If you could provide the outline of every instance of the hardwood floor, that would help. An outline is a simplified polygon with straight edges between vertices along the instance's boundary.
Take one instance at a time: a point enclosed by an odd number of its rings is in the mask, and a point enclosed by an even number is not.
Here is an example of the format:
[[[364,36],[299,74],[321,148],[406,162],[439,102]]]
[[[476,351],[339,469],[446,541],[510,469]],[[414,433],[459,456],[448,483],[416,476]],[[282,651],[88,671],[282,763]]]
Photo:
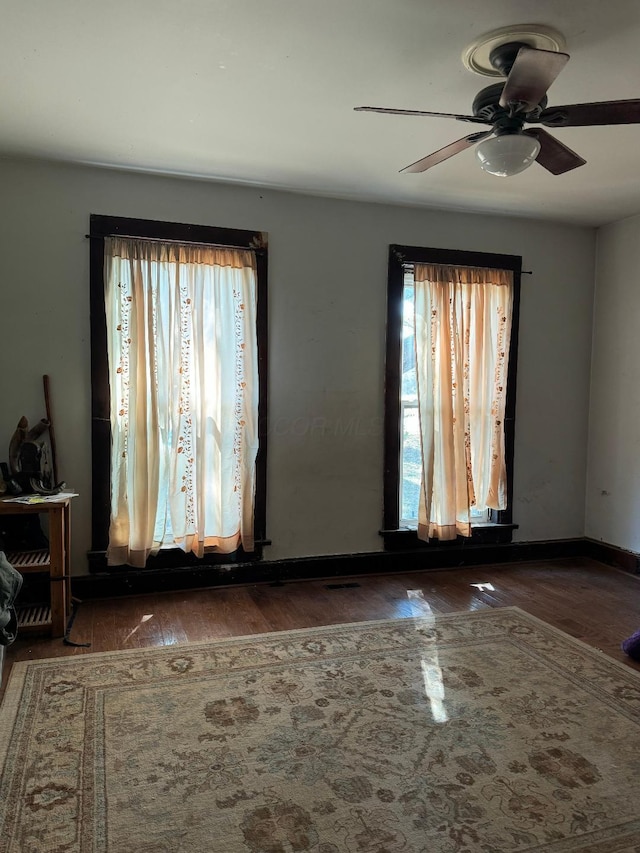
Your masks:
[[[408,591],[425,600],[435,614],[515,605],[639,671],[640,667],[620,651],[620,642],[640,627],[640,578],[589,560],[575,559],[436,571],[292,582],[279,586],[261,584],[86,601],[79,605],[71,634],[72,641],[91,644],[89,648],[67,646],[60,640],[23,634],[7,651],[1,693],[5,688],[12,663],[19,661],[113,650],[189,643],[224,637],[341,623],[390,618],[408,618],[417,614]]]

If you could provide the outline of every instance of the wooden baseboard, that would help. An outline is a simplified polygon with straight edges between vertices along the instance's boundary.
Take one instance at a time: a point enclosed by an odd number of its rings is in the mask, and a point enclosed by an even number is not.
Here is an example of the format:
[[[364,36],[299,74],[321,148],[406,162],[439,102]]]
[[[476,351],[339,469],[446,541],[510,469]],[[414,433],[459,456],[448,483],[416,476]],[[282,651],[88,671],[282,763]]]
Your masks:
[[[79,600],[230,585],[263,583],[280,584],[284,582],[369,574],[451,569],[467,566],[554,559],[585,556],[585,539],[576,539],[500,544],[470,544],[457,547],[438,546],[412,551],[386,551],[324,556],[201,567],[187,566],[168,569],[119,570],[74,577],[72,581],[73,595]]]
[[[640,554],[617,547],[601,541],[588,538],[585,538],[585,555],[604,564],[616,567],[632,574],[640,574]]]

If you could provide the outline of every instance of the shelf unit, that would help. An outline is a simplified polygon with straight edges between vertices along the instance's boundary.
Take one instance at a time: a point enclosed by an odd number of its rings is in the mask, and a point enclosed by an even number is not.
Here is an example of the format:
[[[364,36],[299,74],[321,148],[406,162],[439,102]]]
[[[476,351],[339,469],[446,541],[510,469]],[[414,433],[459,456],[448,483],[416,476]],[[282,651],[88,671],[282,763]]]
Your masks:
[[[45,550],[15,551],[7,553],[7,558],[13,567],[22,574],[33,573],[47,574],[49,579],[50,597],[50,604],[24,607],[17,606],[19,630],[42,630],[50,627],[52,637],[64,637],[71,604],[70,577],[70,497],[54,501],[46,501],[30,504],[16,503],[7,498],[0,500],[0,515],[18,515],[35,514],[48,516],[49,540],[49,548]]]

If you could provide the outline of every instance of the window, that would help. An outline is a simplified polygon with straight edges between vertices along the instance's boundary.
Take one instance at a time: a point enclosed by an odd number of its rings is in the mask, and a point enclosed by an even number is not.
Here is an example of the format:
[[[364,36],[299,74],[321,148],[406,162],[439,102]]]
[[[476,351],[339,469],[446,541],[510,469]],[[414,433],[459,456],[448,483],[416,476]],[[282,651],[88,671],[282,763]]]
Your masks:
[[[485,541],[510,541],[516,361],[521,258],[512,256],[394,246],[390,248],[389,273],[385,412],[384,534],[386,547],[407,547],[418,543],[419,511],[423,478],[425,490],[421,539],[455,540],[461,534]],[[463,492],[462,509],[458,497],[446,524],[447,511],[441,505],[456,487]],[[444,453],[440,453],[440,437],[451,434],[452,447]],[[507,341],[511,331],[511,343],[500,362],[501,343]],[[505,468],[500,471],[494,457],[498,450]],[[464,423],[464,434],[452,435]],[[430,476],[434,484],[430,492],[426,482]],[[425,443],[431,451],[423,457]],[[464,384],[464,395],[456,389]],[[429,389],[420,396],[418,388]],[[504,414],[496,415],[502,405]],[[432,436],[428,432],[432,420]]]
[[[259,558],[264,537],[266,433],[266,248],[263,234],[224,229],[91,216],[93,432],[93,542],[93,568],[109,565],[160,566],[202,560]]]

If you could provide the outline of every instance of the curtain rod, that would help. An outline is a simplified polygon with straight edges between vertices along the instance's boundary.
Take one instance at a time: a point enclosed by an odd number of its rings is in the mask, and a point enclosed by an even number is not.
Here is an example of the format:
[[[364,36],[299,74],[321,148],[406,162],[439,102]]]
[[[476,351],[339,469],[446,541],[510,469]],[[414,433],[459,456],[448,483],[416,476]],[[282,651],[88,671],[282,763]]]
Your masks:
[[[479,269],[489,269],[494,267],[478,267],[478,265],[462,264],[450,264],[428,263],[427,265],[452,267],[456,268]],[[402,264],[403,268],[414,267],[416,263],[424,263],[419,261],[417,262],[403,262]],[[532,275],[534,271],[520,270],[520,275]],[[503,270],[508,271],[514,272],[513,270]],[[503,268],[496,267],[496,269],[501,269]]]
[[[260,247],[242,246],[226,244],[220,244],[202,241],[193,241],[168,238],[159,238],[138,236],[125,234],[116,233],[114,234],[84,234],[85,238],[90,239],[102,240],[107,237],[113,237],[157,243],[172,243],[182,245],[213,248],[230,249],[245,251],[250,251],[259,254],[264,253],[264,248]]]

